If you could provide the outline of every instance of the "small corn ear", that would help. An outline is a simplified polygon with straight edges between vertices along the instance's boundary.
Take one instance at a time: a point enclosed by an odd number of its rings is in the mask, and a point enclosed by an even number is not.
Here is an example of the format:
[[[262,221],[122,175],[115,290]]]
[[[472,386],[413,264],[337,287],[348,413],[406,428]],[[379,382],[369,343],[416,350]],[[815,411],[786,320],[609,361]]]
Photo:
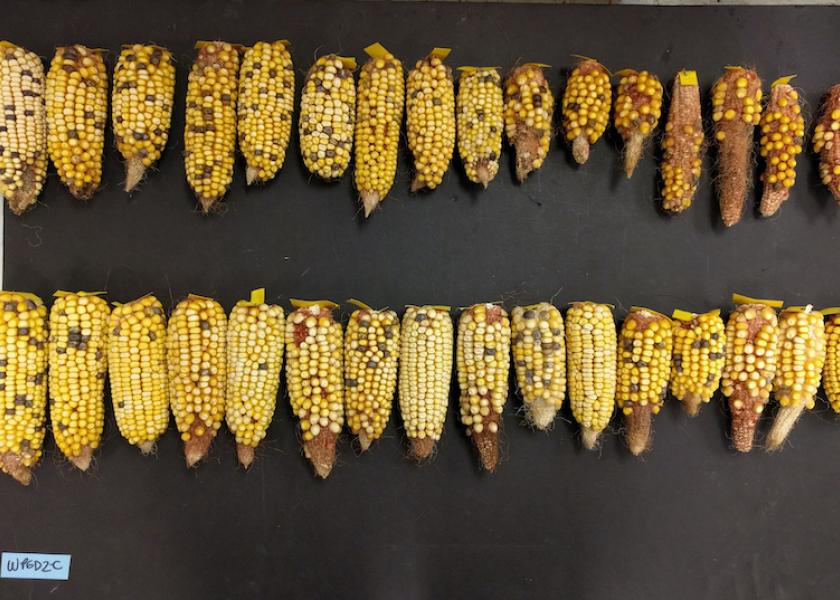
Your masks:
[[[796,158],[802,151],[804,140],[804,120],[798,92],[787,83],[776,82],[772,85],[768,103],[760,122],[761,135],[760,142],[760,153],[765,162],[765,170],[762,176],[763,186],[763,193],[760,206],[760,214],[765,217],[771,216],[777,212],[784,201],[788,198],[796,178]]]
[[[673,346],[670,387],[672,395],[682,403],[685,410],[692,416],[697,416],[702,403],[709,403],[719,386],[724,365],[726,336],[724,323],[717,310],[708,313],[692,316],[686,320],[674,319],[672,331]]]
[[[508,76],[505,83],[504,104],[504,114],[505,130],[508,141],[514,147],[516,156],[516,176],[520,182],[524,181],[531,172],[541,167],[548,153],[552,131],[552,121],[554,106],[554,98],[542,67],[536,64],[528,63],[514,69]]]
[[[609,122],[609,115],[612,102],[612,94],[609,71],[595,59],[581,59],[571,72],[567,82],[562,105],[563,129],[567,142],[571,145],[573,157],[578,164],[584,164],[588,160],[590,149],[602,136]]]
[[[631,177],[642,155],[645,143],[657,126],[661,115],[663,88],[657,76],[647,71],[626,70],[621,72],[615,106],[615,126],[625,143],[624,152],[624,164],[627,177]]]
[[[457,100],[457,137],[459,153],[464,165],[467,178],[474,183],[479,183],[485,188],[498,172],[504,124],[503,113],[503,96],[500,73],[494,68],[478,68],[470,70],[462,70],[459,80]]]

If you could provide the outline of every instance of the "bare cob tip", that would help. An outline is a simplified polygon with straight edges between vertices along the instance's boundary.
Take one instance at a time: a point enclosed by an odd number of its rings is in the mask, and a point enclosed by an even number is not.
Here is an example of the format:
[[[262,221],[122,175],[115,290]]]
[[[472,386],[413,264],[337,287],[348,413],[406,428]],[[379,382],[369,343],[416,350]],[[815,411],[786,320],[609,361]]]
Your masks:
[[[78,187],[72,185],[67,187],[72,196],[78,200],[83,201],[89,201],[93,197],[95,190],[92,186],[88,186]]]
[[[780,449],[789,434],[803,411],[804,405],[801,404],[797,406],[780,407],[777,413],[772,427],[767,437],[767,451],[772,452]]]
[[[2,469],[22,485],[27,486],[31,483],[32,478],[32,474],[29,467],[25,466],[18,455],[9,452],[4,454],[0,458],[0,465],[2,465]]]
[[[498,438],[498,434],[485,431],[477,434],[474,430],[471,434],[474,444],[478,452],[481,466],[485,470],[491,473],[495,471],[499,459]]]
[[[627,141],[625,146],[624,163],[625,172],[628,179],[631,178],[634,171],[642,155],[644,138],[640,133],[633,133]]]
[[[695,418],[698,414],[703,401],[701,396],[697,394],[687,394],[682,400],[683,408],[688,415]]]
[[[368,437],[364,431],[361,431],[358,436],[359,445],[362,452],[366,452],[370,447],[373,441]]]
[[[208,215],[216,204],[221,198],[219,197],[214,197],[210,198],[202,196],[198,196],[197,198],[201,207],[203,215]]]
[[[590,150],[590,146],[586,137],[581,135],[575,138],[572,145],[572,153],[575,160],[580,166],[586,163],[589,157]]]
[[[255,448],[246,444],[237,443],[236,448],[238,460],[244,469],[248,470],[254,461],[255,455]]]
[[[480,161],[476,166],[476,177],[479,183],[486,189],[493,177],[487,165],[486,161]]]
[[[539,430],[547,430],[555,418],[557,410],[552,404],[541,399],[537,399],[528,406],[528,418],[530,423]]]
[[[143,179],[145,172],[145,167],[141,159],[137,158],[131,158],[126,161],[125,165],[126,171],[125,192],[131,193]]]
[[[259,172],[257,168],[248,166],[246,168],[246,184],[249,186],[259,182]]]
[[[625,416],[626,430],[625,436],[629,450],[634,456],[638,456],[650,449],[651,437],[651,423],[652,419],[650,405],[645,406],[634,406],[632,412]]]
[[[34,205],[37,199],[34,191],[27,191],[21,190],[13,193],[8,196],[7,197],[8,206],[12,213],[18,216],[22,215]]]
[[[194,436],[189,440],[184,443],[184,451],[187,466],[191,468],[203,459],[208,453],[213,437],[206,433],[201,436]]]
[[[154,452],[155,450],[155,441],[148,441],[138,444],[138,447],[143,455],[146,456]]]
[[[752,450],[756,425],[760,414],[746,410],[733,412],[732,419],[731,432],[734,448],[739,452],[746,453]]]
[[[82,447],[82,449],[80,454],[74,457],[70,457],[70,461],[81,471],[87,471],[92,461],[93,450],[88,446]]]
[[[594,450],[598,444],[601,431],[597,431],[583,426],[581,433],[582,444],[585,449],[590,450]]]
[[[784,201],[789,197],[789,191],[786,189],[775,190],[769,186],[765,186],[761,199],[759,211],[762,217],[770,217],[776,214]]]
[[[426,184],[421,180],[417,177],[415,177],[412,182],[410,188],[410,192],[415,193],[425,188]]]
[[[436,443],[431,437],[426,437],[422,438],[409,438],[409,450],[408,457],[416,462],[422,462],[431,457],[435,449]]]
[[[381,200],[380,196],[377,192],[369,191],[362,191],[360,194],[360,199],[363,205],[365,218],[368,218],[375,208],[377,207]]]
[[[337,435],[329,431],[323,432],[303,444],[304,455],[310,460],[317,475],[325,480],[330,474],[335,462],[335,455]]]

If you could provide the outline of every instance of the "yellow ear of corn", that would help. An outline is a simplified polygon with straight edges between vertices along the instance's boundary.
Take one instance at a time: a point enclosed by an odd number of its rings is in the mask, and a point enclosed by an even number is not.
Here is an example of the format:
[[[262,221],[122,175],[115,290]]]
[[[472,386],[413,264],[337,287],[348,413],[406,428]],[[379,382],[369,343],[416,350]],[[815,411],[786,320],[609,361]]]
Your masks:
[[[346,66],[340,57],[330,54],[318,59],[311,67],[304,82],[300,105],[299,131],[301,152],[306,168],[312,173],[326,180],[341,179],[349,164],[352,150],[356,108],[356,88],[352,69]]]
[[[46,79],[46,109],[49,153],[60,178],[75,198],[88,201],[100,186],[101,181],[105,126],[107,121],[108,79],[102,51],[90,49],[80,45],[57,48]]]
[[[35,204],[43,186],[47,169],[47,131],[44,99],[45,91],[45,79],[42,63],[38,56],[22,48],[6,43],[0,43],[0,100],[4,108],[4,115],[0,127],[0,193],[8,202],[11,211],[19,215]]]
[[[696,80],[696,75],[691,72],[679,72],[674,81],[668,119],[662,141],[663,158],[661,166],[662,186],[662,206],[665,211],[679,214],[690,207],[697,189],[702,169],[702,158],[704,147],[704,139],[699,85]]]
[[[529,63],[514,69],[508,76],[505,83],[504,104],[504,114],[505,130],[509,143],[513,145],[516,153],[516,175],[519,182],[524,181],[531,172],[540,168],[548,153],[552,130],[552,119],[554,107],[554,98],[541,66]]]
[[[116,145],[125,162],[126,174],[125,191],[130,192],[138,185],[147,169],[155,165],[160,158],[168,139],[175,86],[175,69],[170,51],[158,46],[137,44],[124,47],[115,66],[112,99],[112,120]]]
[[[826,355],[823,374],[823,386],[830,404],[832,408],[835,412],[840,413],[840,314],[830,314],[825,323]]]
[[[621,71],[615,106],[615,126],[625,143],[624,154],[625,171],[628,178],[632,176],[633,172],[641,157],[645,141],[657,127],[661,113],[663,89],[659,80],[654,74],[644,71],[627,70]]]
[[[165,432],[169,422],[169,396],[166,357],[166,319],[162,304],[153,296],[149,295],[128,303],[115,307],[111,314],[108,341],[108,359],[111,396],[117,424],[122,435],[130,444],[138,446],[144,455],[152,452],[158,438]]]
[[[717,310],[709,313],[695,315],[688,320],[674,319],[672,331],[673,347],[670,389],[673,395],[691,416],[696,416],[702,403],[709,403],[719,385],[724,365],[726,337],[724,324]]]
[[[607,426],[614,410],[616,390],[617,342],[616,330],[611,306],[589,302],[577,302],[572,304],[568,310],[565,323],[567,362],[567,376],[572,413],[582,428],[582,441],[585,448],[592,449],[596,447],[599,435]]]
[[[198,55],[190,70],[186,100],[186,120],[184,134],[184,156],[187,179],[205,214],[225,195],[233,177],[236,137],[237,74],[239,66],[239,54],[235,46],[224,42],[210,42],[199,45]]]
[[[0,292],[0,389],[0,469],[24,485],[28,485],[32,477],[31,470],[38,462],[42,454],[45,431],[47,375],[47,311],[39,297],[13,292]]]
[[[485,187],[498,173],[504,123],[503,116],[503,96],[500,73],[494,68],[463,69],[459,79],[457,102],[457,138],[459,151],[468,179]]]
[[[776,370],[779,333],[776,313],[771,307],[760,304],[742,304],[730,315],[726,329],[726,361],[721,382],[722,394],[729,399],[729,405],[732,412],[732,436],[735,449],[741,452],[749,452],[752,448],[756,424],[768,401]]]
[[[776,213],[781,205],[788,197],[795,182],[796,157],[801,153],[804,140],[804,119],[802,115],[798,92],[787,83],[776,83],[772,86],[768,105],[762,115],[761,122],[760,154],[765,159],[765,170],[762,176],[764,186],[760,207],[761,215],[767,217]]]
[[[546,302],[526,307],[515,307],[512,312],[512,342],[513,356],[518,386],[522,394],[528,422],[539,429],[544,430],[550,426],[563,403],[566,389],[566,351],[564,326],[561,312],[555,307]]]
[[[286,39],[271,43],[259,42],[245,51],[240,69],[237,126],[240,150],[244,156],[247,164],[246,180],[248,185],[272,180],[283,166],[291,134],[291,123],[294,106],[294,70]]]
[[[393,183],[396,171],[399,139],[403,115],[405,90],[402,63],[389,53],[382,57],[369,59],[361,70],[358,85],[357,111],[355,133],[355,184],[367,217],[387,195]]]
[[[410,444],[409,457],[418,462],[425,460],[432,455],[441,437],[446,416],[452,373],[452,363],[454,340],[454,329],[448,308],[431,306],[408,306],[403,317],[400,344],[399,395],[400,409],[405,431]]]
[[[50,417],[53,434],[60,450],[80,470],[88,470],[93,452],[99,446],[104,422],[104,389],[107,366],[107,330],[109,319],[109,307],[101,297],[79,293],[58,296],[50,312],[49,327],[49,369]]]
[[[318,476],[325,478],[329,475],[335,463],[336,443],[344,423],[344,393],[342,364],[343,352],[342,325],[334,319],[331,309],[316,304],[299,308],[290,314],[286,323],[286,347],[287,355],[286,374],[291,406],[299,421],[305,455],[311,462]]]
[[[283,309],[276,305],[239,301],[231,312],[227,332],[227,364],[226,421],[237,442],[237,453],[240,463],[247,469],[253,462],[255,449],[264,438],[274,414],[283,360],[285,325]]]
[[[773,383],[773,394],[780,406],[767,439],[768,450],[772,451],[781,447],[804,408],[814,408],[816,395],[819,387],[826,354],[826,340],[823,316],[820,312],[812,311],[809,305],[803,310],[784,310],[779,317],[779,331],[778,362]]]
[[[836,201],[840,203],[840,143],[835,143],[840,141],[840,85],[834,85],[829,90],[824,100],[819,119],[815,128],[813,139],[813,149],[820,157],[820,174],[823,184],[827,186]]]
[[[491,304],[477,304],[464,311],[460,317],[456,347],[456,359],[460,392],[460,409],[461,419],[479,454],[481,465],[486,471],[494,472],[499,460],[498,435],[502,425],[502,411],[508,395],[508,382],[510,363],[510,347],[511,333],[510,322],[506,312],[502,307]]]
[[[592,59],[582,59],[571,71],[564,94],[562,106],[563,128],[567,142],[571,144],[573,156],[578,164],[584,164],[588,159],[591,146],[595,144],[603,134],[609,121],[609,115],[612,102],[612,94],[609,71],[597,61]]]
[[[399,319],[394,311],[360,309],[353,312],[347,327],[345,339],[344,372],[345,398],[348,425],[353,433],[358,436],[361,450],[366,451],[372,442],[381,437],[390,417],[396,385],[399,353]]]
[[[226,340],[227,320],[223,308],[213,299],[190,295],[176,306],[169,320],[167,346],[170,401],[177,428],[183,441],[187,466],[192,467],[205,456],[223,420],[225,407],[226,365]]]
[[[617,401],[625,417],[627,443],[632,454],[638,455],[650,448],[652,416],[658,414],[666,398],[670,371],[672,348],[671,323],[669,317],[641,308],[631,310],[622,326],[619,338],[617,385]]]

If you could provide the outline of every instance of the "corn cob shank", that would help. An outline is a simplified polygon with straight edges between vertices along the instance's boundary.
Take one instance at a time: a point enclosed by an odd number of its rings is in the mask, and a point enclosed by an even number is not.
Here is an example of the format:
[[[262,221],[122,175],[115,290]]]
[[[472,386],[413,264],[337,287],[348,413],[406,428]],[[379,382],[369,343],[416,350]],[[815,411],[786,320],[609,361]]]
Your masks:
[[[80,45],[57,48],[46,78],[46,106],[48,151],[60,178],[75,198],[88,201],[100,186],[102,171],[102,157],[107,116],[108,88],[107,74],[102,51],[90,49]]]
[[[32,477],[31,470],[38,462],[42,454],[46,420],[47,350],[47,311],[40,298],[33,295],[13,292],[0,292],[0,308],[3,317],[0,321],[0,402],[2,406],[0,417],[0,469],[24,485],[28,485]]]
[[[153,296],[149,295],[126,304],[115,307],[111,314],[108,341],[108,356],[110,389],[116,421],[122,435],[130,444],[138,446],[143,454],[151,453],[158,438],[166,431],[169,421],[169,398],[166,349],[166,319],[162,304]]]
[[[124,47],[115,66],[112,99],[112,120],[116,145],[125,162],[126,173],[125,192],[131,192],[143,178],[146,170],[154,166],[160,158],[168,139],[175,86],[175,68],[170,51],[158,46],[137,44]]]
[[[184,157],[187,179],[206,215],[225,194],[233,177],[236,137],[237,74],[239,66],[239,54],[237,48],[225,42],[198,43],[198,54],[189,74],[186,102],[186,120],[184,134]]]
[[[104,388],[107,366],[107,330],[109,319],[109,307],[101,297],[81,293],[69,294],[58,292],[50,314],[49,325],[49,371],[50,417],[53,434],[60,451],[80,470],[88,470],[93,452],[99,446],[104,422]]]
[[[184,446],[185,459],[188,467],[192,467],[205,457],[224,417],[226,377],[226,340],[227,320],[223,308],[213,299],[190,295],[177,305],[169,320],[167,347],[171,409]]]
[[[353,73],[356,62],[352,59],[339,57],[334,54],[329,54],[318,59],[312,66],[306,76],[301,97],[299,128],[301,154],[306,168],[312,173],[326,180],[340,179],[349,165],[353,141],[356,107],[356,89]]]
[[[719,386],[724,366],[726,337],[724,323],[718,310],[702,314],[688,314],[681,318],[674,318],[672,332],[673,345],[670,389],[674,397],[683,404],[684,409],[692,416],[697,416],[702,403],[709,403]]]
[[[603,134],[609,121],[609,114],[612,102],[612,92],[610,82],[610,75],[606,68],[594,59],[581,59],[571,71],[564,95],[562,106],[563,127],[567,142],[571,144],[573,157],[579,165],[588,161],[591,146],[595,144]]]
[[[627,70],[619,73],[620,77],[615,106],[615,126],[624,141],[624,163],[626,175],[630,178],[642,155],[644,144],[658,125],[661,112],[663,89],[659,80],[654,74],[644,71]]]
[[[35,204],[44,184],[47,168],[47,132],[45,102],[45,80],[42,62],[36,54],[6,42],[0,42],[0,99],[4,108],[4,115],[0,130],[0,194],[7,199],[10,210],[18,216]]]
[[[682,212],[690,207],[696,193],[701,173],[704,139],[700,95],[696,72],[692,71],[680,71],[674,81],[668,119],[662,141],[663,158],[661,166],[662,186],[662,205],[664,210],[673,214]]]
[[[765,161],[765,170],[762,176],[763,190],[760,206],[760,214],[765,217],[771,216],[777,212],[784,201],[788,198],[796,177],[796,158],[801,153],[804,140],[804,119],[801,113],[800,99],[796,90],[782,79],[772,85],[767,108],[762,114],[761,123],[760,153]]]
[[[510,144],[514,146],[516,157],[516,176],[520,182],[524,181],[531,172],[541,167],[548,153],[552,130],[552,118],[554,106],[554,99],[541,65],[527,63],[513,70],[506,79],[504,98],[504,118],[506,135]]]
[[[840,315],[835,310],[828,314],[825,324],[826,354],[823,375],[823,386],[830,405],[836,413],[840,413]]]
[[[840,85],[836,85],[830,88],[823,102],[822,110],[814,132],[813,141],[814,152],[820,155],[820,174],[822,181],[827,187],[836,201],[840,203],[840,144],[834,142],[840,141]]]
[[[474,183],[479,183],[485,188],[498,172],[504,122],[503,115],[503,94],[501,86],[501,78],[496,68],[467,68],[461,67],[457,100],[457,136],[459,153],[463,162],[467,178]]]

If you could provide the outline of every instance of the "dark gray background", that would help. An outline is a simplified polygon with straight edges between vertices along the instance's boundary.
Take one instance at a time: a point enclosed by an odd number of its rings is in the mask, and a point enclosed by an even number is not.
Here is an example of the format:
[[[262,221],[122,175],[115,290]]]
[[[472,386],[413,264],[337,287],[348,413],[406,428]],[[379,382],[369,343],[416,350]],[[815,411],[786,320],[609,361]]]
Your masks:
[[[122,168],[109,131],[103,188],[87,206],[73,200],[52,174],[39,207],[21,219],[6,213],[5,287],[50,295],[56,288],[105,290],[118,302],[154,291],[168,307],[189,292],[217,296],[228,308],[253,287],[266,285],[268,298],[285,303],[288,297],[362,298],[375,306],[503,300],[508,307],[553,297],[558,304],[585,299],[615,303],[619,319],[631,304],[700,310],[728,304],[730,291],[785,298],[789,303],[840,304],[836,281],[838,209],[818,180],[816,159],[804,154],[792,199],[775,219],[760,222],[752,210],[734,230],[721,229],[707,168],[693,209],[674,219],[656,211],[656,166],[649,153],[630,182],[622,178],[614,135],[596,145],[588,165],[575,169],[566,150],[555,143],[543,168],[524,185],[513,184],[508,152],[499,175],[485,193],[467,185],[457,159],[438,191],[410,196],[408,161],[401,163],[393,192],[368,223],[359,219],[350,173],[337,185],[308,180],[293,139],[286,165],[275,183],[246,192],[241,161],[222,216],[201,217],[185,182],[182,163],[183,100],[194,40],[219,38],[247,44],[260,39],[291,38],[298,82],[316,55],[335,51],[363,58],[362,47],[378,39],[409,65],[434,46],[453,46],[449,63],[510,67],[520,61],[546,61],[553,90],[559,90],[573,53],[597,56],[610,68],[648,68],[669,83],[678,68],[697,68],[705,93],[725,64],[752,64],[768,83],[782,74],[797,73],[813,115],[821,93],[840,78],[836,64],[839,14],[836,8],[655,8],[352,2],[7,2],[0,35],[50,58],[54,45],[78,42],[111,49],[110,66],[121,43],[153,41],[171,48],[178,60],[178,86],[172,137],[159,169],[131,200],[121,191]],[[438,458],[421,469],[404,460],[404,438],[395,412],[384,440],[367,455],[357,458],[345,435],[337,468],[327,482],[316,481],[300,453],[285,391],[259,457],[249,474],[237,468],[231,435],[223,428],[205,464],[188,472],[174,425],[160,443],[157,457],[145,458],[120,438],[110,414],[92,473],[78,474],[61,458],[51,438],[34,484],[26,490],[5,477],[0,480],[0,550],[72,553],[71,580],[65,583],[0,581],[0,598],[136,598],[362,597],[373,598],[549,597],[588,598],[836,598],[840,515],[840,425],[823,400],[797,425],[784,452],[738,456],[729,449],[726,412],[718,399],[692,421],[672,399],[656,419],[654,450],[643,459],[632,459],[618,435],[607,435],[600,453],[583,452],[568,408],[550,434],[531,432],[519,423],[520,401],[513,394],[505,416],[504,460],[495,476],[484,476],[454,414],[455,390]]]

